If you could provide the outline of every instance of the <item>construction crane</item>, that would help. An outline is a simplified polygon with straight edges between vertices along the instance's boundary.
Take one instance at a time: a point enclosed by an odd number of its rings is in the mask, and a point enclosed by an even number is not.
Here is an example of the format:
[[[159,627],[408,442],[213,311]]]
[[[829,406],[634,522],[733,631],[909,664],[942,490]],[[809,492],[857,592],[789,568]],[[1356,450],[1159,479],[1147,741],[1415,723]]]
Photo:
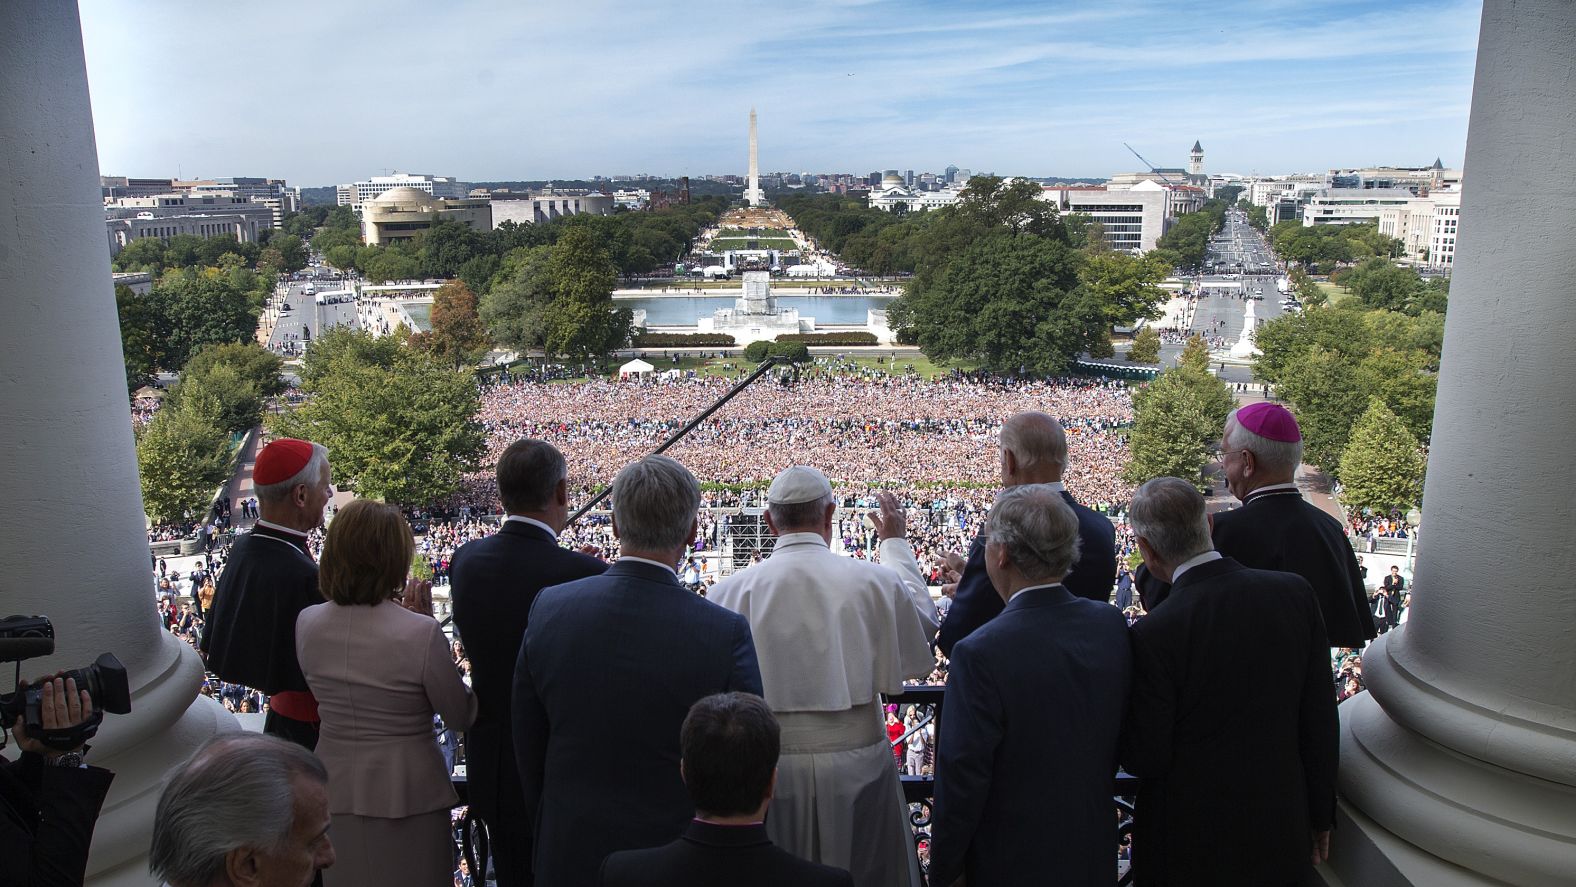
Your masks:
[[[1169,184],[1178,185],[1183,183],[1174,181],[1168,176],[1148,161],[1127,143],[1123,142],[1124,147],[1125,147],[1157,176],[1163,181]]]

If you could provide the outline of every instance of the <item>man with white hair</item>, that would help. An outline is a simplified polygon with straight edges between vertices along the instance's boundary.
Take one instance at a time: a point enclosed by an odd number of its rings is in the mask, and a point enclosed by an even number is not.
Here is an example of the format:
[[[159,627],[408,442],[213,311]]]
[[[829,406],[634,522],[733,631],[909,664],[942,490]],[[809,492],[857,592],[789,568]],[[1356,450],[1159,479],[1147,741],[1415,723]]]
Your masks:
[[[707,598],[748,618],[759,656],[766,700],[782,725],[782,747],[776,796],[766,830],[775,844],[804,859],[849,870],[860,887],[920,883],[892,748],[882,727],[879,694],[902,692],[903,680],[924,678],[935,664],[929,646],[938,618],[905,534],[907,519],[891,493],[878,494],[879,509],[870,515],[878,537],[881,565],[834,554],[829,548],[837,508],[828,479],[815,468],[794,465],[777,474],[767,492],[766,522],[777,539],[768,559],[718,582]]]
[[[271,697],[263,732],[283,737],[310,749],[315,748],[318,732],[317,706],[296,659],[295,620],[301,610],[324,602],[317,582],[318,568],[307,547],[308,533],[322,525],[324,509],[332,495],[331,471],[325,446],[303,440],[284,438],[270,442],[258,456],[252,473],[261,515],[250,533],[236,539],[217,588],[200,647],[207,658],[207,668],[223,680],[260,690]]]
[[[1188,481],[1164,476],[1141,485],[1132,502],[1129,521],[1148,570],[1171,585],[1170,599],[1132,626],[1133,690],[1122,742],[1122,765],[1141,780],[1135,817],[1134,867],[1137,883],[1160,885],[1208,884],[1229,887],[1303,883],[1327,856],[1335,809],[1335,782],[1339,742],[1336,706],[1319,603],[1307,580],[1292,573],[1248,568],[1213,548],[1203,495]],[[1221,836],[1230,836],[1230,853],[1221,853]]]
[[[1078,517],[1079,554],[1070,572],[1063,579],[1063,586],[1076,596],[1103,602],[1109,602],[1117,573],[1114,526],[1105,516],[1081,504],[1068,493],[1062,480],[1068,461],[1067,439],[1059,421],[1045,412],[1029,411],[1010,416],[1001,427],[999,455],[1002,485],[1006,488],[1029,484],[1043,485],[1056,492]],[[998,589],[994,588],[984,563],[985,534],[981,532],[972,544],[966,560],[956,554],[949,555],[949,567],[961,574],[946,618],[941,627],[937,643],[943,653],[950,655],[955,644],[1003,611],[1004,604]]]
[[[1302,438],[1294,416],[1281,405],[1263,402],[1243,406],[1228,416],[1223,435],[1221,461],[1229,491],[1244,504],[1241,508],[1213,515],[1213,544],[1220,552],[1251,568],[1292,572],[1307,580],[1317,595],[1330,646],[1360,648],[1377,634],[1360,566],[1340,522],[1305,499],[1293,480],[1302,456]]]
[[[205,742],[168,779],[156,808],[149,858],[150,874],[173,887],[308,887],[319,871],[332,866],[336,856],[329,835],[327,772],[318,757],[290,742],[264,735],[242,732],[223,734]]]
[[[692,705],[704,696],[737,690],[761,695],[761,675],[748,621],[682,587],[675,570],[698,531],[699,484],[688,470],[670,457],[652,454],[621,469],[612,484],[612,527],[621,544],[621,557],[603,573],[542,589],[532,607],[515,668],[512,703],[513,736],[525,814],[535,841],[532,854],[534,883],[554,887],[588,887],[595,884],[602,861],[612,852],[663,845],[679,838],[694,815],[694,806],[680,774],[680,728]]]
[[[999,494],[984,533],[984,560],[992,585],[1004,602],[1004,611],[955,646],[948,679],[947,702],[938,737],[930,882],[933,887],[950,887],[963,877],[968,884],[1011,885],[1042,884],[1095,885],[1115,881],[1115,832],[1112,816],[1111,786],[1129,690],[1132,663],[1123,613],[1108,604],[1079,598],[1063,585],[1080,547],[1078,517],[1056,489],[1044,484],[1015,485]]]

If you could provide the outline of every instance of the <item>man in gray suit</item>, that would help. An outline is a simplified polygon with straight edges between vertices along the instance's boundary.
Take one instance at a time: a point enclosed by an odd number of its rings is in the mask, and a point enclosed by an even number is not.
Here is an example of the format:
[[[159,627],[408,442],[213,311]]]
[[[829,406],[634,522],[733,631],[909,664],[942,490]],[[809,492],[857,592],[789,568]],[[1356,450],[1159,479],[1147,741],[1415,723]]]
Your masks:
[[[692,474],[672,458],[651,455],[623,468],[612,483],[613,527],[623,554],[604,574],[543,589],[533,605],[516,667],[513,698],[514,740],[527,816],[534,822],[534,883],[566,887],[595,884],[604,858],[615,851],[660,846],[679,838],[695,813],[680,773],[680,728],[691,706],[704,696],[731,691],[762,693],[762,682],[748,620],[683,588],[675,571],[698,530],[699,487]]]

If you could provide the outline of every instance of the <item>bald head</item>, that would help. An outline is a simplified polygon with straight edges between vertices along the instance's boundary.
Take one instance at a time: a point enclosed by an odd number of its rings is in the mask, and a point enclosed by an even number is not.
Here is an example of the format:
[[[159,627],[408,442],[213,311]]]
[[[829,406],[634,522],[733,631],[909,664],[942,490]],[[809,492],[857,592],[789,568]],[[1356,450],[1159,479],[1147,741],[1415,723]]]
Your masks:
[[[1065,434],[1058,420],[1043,412],[1029,411],[1015,414],[1003,424],[1000,434],[1002,483],[1004,487],[1060,481],[1067,462],[1067,443]]]

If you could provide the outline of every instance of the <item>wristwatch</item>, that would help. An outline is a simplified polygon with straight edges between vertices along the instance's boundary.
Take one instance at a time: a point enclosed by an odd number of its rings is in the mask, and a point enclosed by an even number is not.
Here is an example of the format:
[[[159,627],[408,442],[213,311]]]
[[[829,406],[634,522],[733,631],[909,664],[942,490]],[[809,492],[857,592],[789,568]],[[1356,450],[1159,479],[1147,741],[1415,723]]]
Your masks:
[[[45,757],[45,765],[71,769],[79,769],[85,766],[83,753],[79,751],[70,751],[51,758]]]

